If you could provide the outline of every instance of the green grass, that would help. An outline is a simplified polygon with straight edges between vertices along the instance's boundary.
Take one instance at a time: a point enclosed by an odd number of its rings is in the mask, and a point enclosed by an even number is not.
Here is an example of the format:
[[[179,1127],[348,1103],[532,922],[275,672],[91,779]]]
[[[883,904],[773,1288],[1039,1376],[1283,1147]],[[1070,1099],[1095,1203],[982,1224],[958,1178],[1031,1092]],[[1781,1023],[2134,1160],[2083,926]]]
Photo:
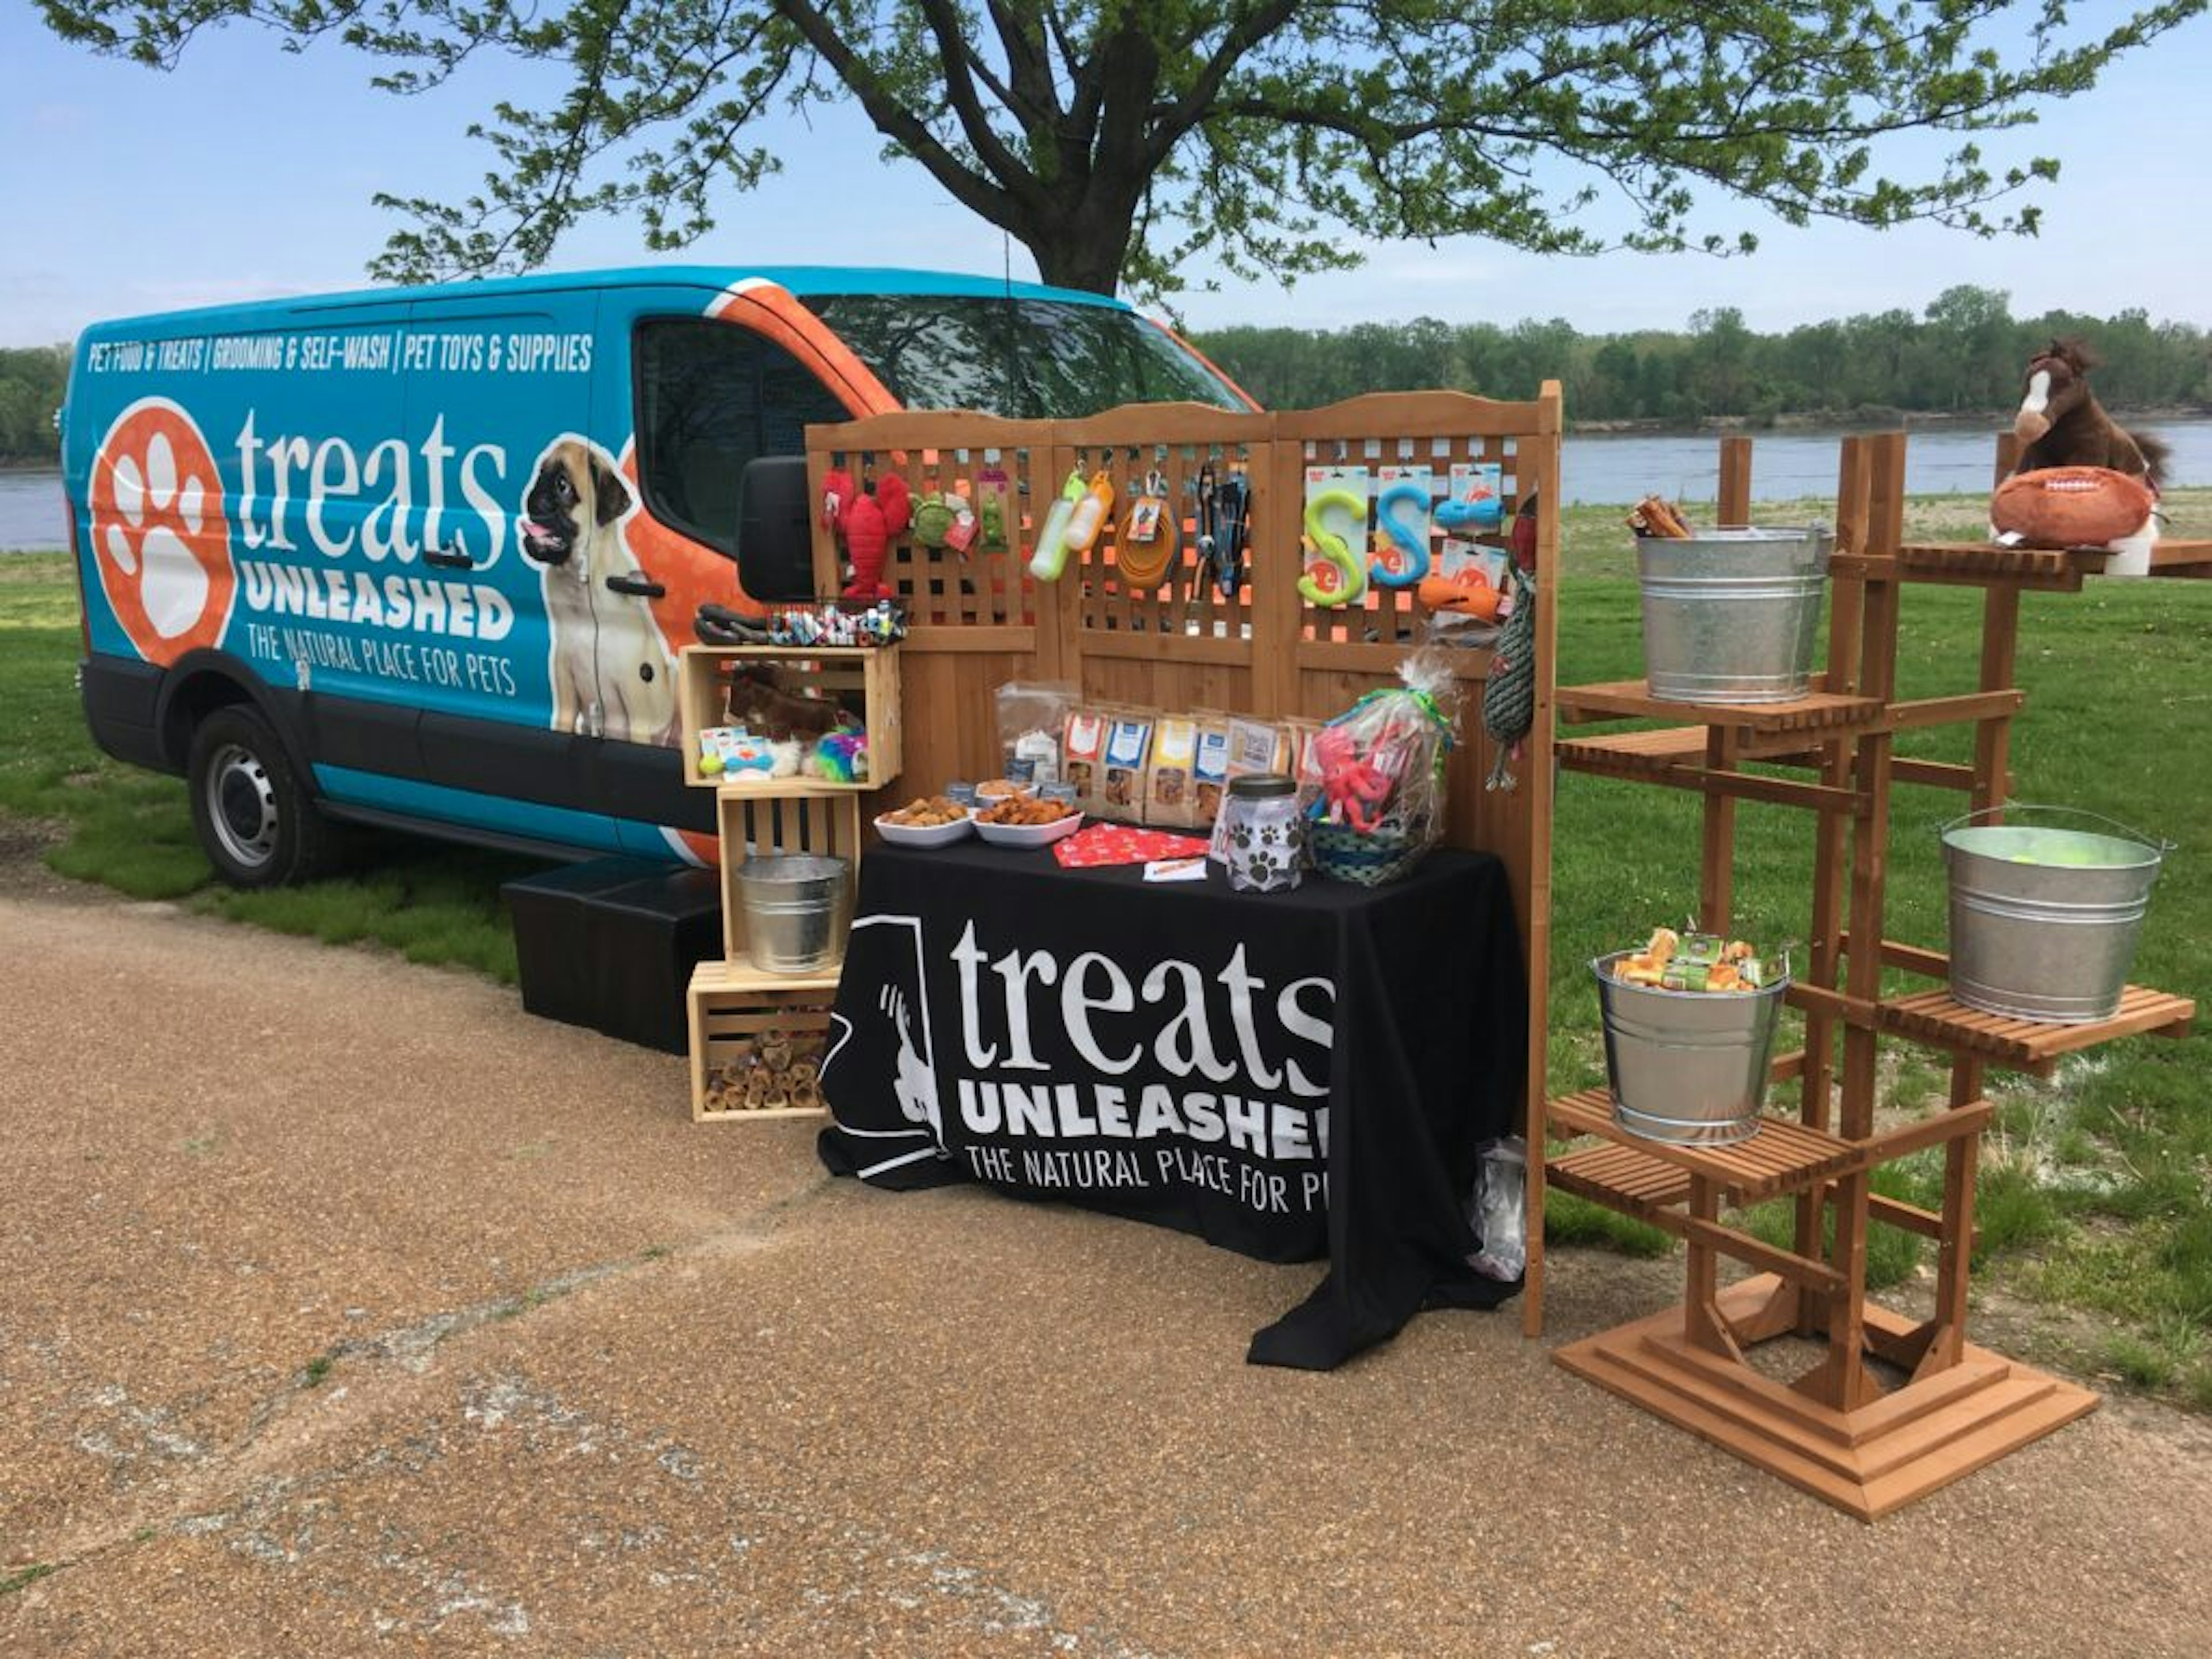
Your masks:
[[[61,1570],[62,1564],[32,1564],[0,1577],[0,1596],[5,1596],[20,1591]]]
[[[0,750],[0,813],[49,826],[57,836],[46,861],[64,876],[102,883],[134,898],[181,901],[194,910],[335,944],[376,943],[421,963],[465,967],[512,984],[517,975],[511,932],[497,891],[501,883],[541,864],[410,837],[351,832],[348,873],[296,888],[247,893],[220,886],[194,836],[182,781],[115,763],[96,750],[86,729],[72,681],[80,645],[76,588],[66,561],[58,555],[0,557],[0,705],[11,710],[10,739]]]
[[[1987,1139],[1978,1189],[1980,1284],[2105,1321],[2113,1343],[2103,1362],[2135,1384],[2212,1410],[2212,1362],[2193,1344],[2212,1320],[2212,1110],[2199,1042],[2137,1040],[2106,1047],[2066,1066],[2054,1084],[1993,1076],[1999,1118]],[[0,758],[0,815],[49,825],[52,867],[142,898],[174,899],[204,913],[337,943],[377,942],[410,957],[515,980],[512,939],[496,887],[527,863],[400,837],[366,839],[351,874],[286,891],[242,895],[216,886],[191,835],[181,782],[108,762],[89,743],[70,682],[78,648],[76,598],[66,562],[58,556],[0,559],[0,694],[13,719]],[[2028,704],[2014,732],[2019,799],[2086,807],[2186,843],[2212,816],[2212,767],[2199,750],[2212,708],[2212,595],[2191,585],[2136,582],[2023,599],[2018,671]],[[1561,1091],[1602,1080],[1595,994],[1585,962],[1695,908],[1698,803],[1691,794],[1577,775],[1560,791],[1554,854],[1552,1085]],[[1559,679],[1565,684],[1640,674],[1640,625],[1631,542],[1617,507],[1582,507],[1564,515]],[[1813,835],[1809,816],[1747,802],[1739,806],[1736,931],[1769,941],[1803,933]],[[2204,1001],[2212,992],[2212,848],[2185,844],[2162,873],[2133,977]],[[1890,830],[1888,934],[1939,945],[1945,898],[1936,827],[1960,810],[1955,795],[1900,786]],[[1978,648],[1978,597],[1972,590],[1916,586],[1906,591],[1899,670],[1905,696],[1968,689]],[[1551,1203],[1550,1235],[1644,1255],[1672,1249],[1666,1235],[1561,1194]],[[1890,1044],[1886,1103],[1906,1109],[1940,1097],[1943,1076],[1926,1053]],[[1907,533],[1933,539],[1979,535],[1979,500],[1956,496],[1908,502]],[[1901,1284],[1927,1265],[1923,1241],[1877,1226],[1869,1245],[1875,1282]],[[1882,1189],[1925,1206],[1937,1201],[1941,1164],[1930,1154],[1881,1172]],[[2172,492],[2169,535],[2212,536],[2212,489]],[[1969,732],[1908,733],[1899,752],[1952,761],[1971,758]],[[1820,502],[1765,503],[1761,523],[1803,522],[1823,516]],[[1753,1230],[1786,1239],[1787,1206],[1753,1212]]]
[[[2099,1316],[2112,1328],[2096,1360],[2130,1385],[2212,1410],[2212,1364],[2196,1346],[2212,1322],[2212,1104],[2200,1041],[2131,1040],[2070,1061],[2051,1085],[1991,1073],[1999,1110],[1976,1188],[1982,1286]],[[2017,678],[2027,697],[2012,745],[2019,799],[2084,807],[2187,844],[2212,817],[2212,767],[2199,751],[2212,710],[2212,595],[2190,584],[2093,582],[2081,594],[2025,597]],[[1603,1081],[1595,989],[1586,963],[1696,908],[1700,805],[1693,794],[1577,775],[1559,790],[1555,828],[1551,1085],[1562,1093]],[[1558,678],[1562,684],[1634,678],[1643,671],[1632,547],[1614,508],[1577,508],[1565,518]],[[1748,802],[1739,805],[1735,931],[1765,941],[1802,936],[1813,842],[1810,815]],[[2162,872],[2131,977],[2205,1001],[2212,991],[2212,865],[2203,847],[2184,844]],[[1938,826],[1961,810],[1955,794],[1900,786],[1890,830],[1887,931],[1890,937],[1940,947],[1947,932]],[[1979,639],[1978,594],[1967,589],[1908,588],[1900,633],[1901,696],[1971,690]],[[1648,1231],[1561,1196],[1550,1237],[1650,1249]],[[1941,1096],[1942,1074],[1925,1052],[1891,1044],[1884,1104],[1905,1109]],[[1933,1257],[1923,1240],[1878,1225],[1869,1235],[1869,1282],[1905,1284]],[[1978,536],[1977,500],[1908,502],[1907,533],[1932,540]],[[1881,1172],[1877,1187],[1926,1207],[1940,1197],[1940,1161],[1926,1155]],[[2212,536],[2212,489],[2173,492],[2172,535]],[[1908,733],[1899,753],[1958,762],[1972,759],[1970,731]],[[1778,1204],[1749,1212],[1750,1230],[1778,1243],[1790,1235],[1790,1207]],[[1809,522],[1822,512],[1812,502],[1762,506],[1760,523]]]

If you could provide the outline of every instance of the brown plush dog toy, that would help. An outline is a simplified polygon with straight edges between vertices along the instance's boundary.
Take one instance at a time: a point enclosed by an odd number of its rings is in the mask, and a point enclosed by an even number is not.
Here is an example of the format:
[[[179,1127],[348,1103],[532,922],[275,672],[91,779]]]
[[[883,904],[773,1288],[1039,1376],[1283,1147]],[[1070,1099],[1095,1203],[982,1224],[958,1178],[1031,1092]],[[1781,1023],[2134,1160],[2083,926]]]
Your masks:
[[[777,741],[802,737],[811,743],[845,725],[848,718],[841,707],[829,699],[793,694],[782,690],[770,672],[746,670],[732,676],[727,707],[730,719],[750,731]]]

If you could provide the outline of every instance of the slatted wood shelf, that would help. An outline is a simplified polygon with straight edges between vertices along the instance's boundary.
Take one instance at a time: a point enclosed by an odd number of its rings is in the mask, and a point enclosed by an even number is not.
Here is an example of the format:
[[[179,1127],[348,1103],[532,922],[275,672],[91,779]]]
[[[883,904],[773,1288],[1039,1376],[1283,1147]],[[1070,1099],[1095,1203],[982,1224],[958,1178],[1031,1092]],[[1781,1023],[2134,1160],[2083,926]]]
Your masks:
[[[2069,592],[2078,591],[2085,576],[2103,574],[2111,555],[2103,548],[2051,549],[2008,546],[1987,541],[1905,544],[1897,550],[1898,574],[1914,580],[1977,584],[2015,584],[2023,587]],[[2212,541],[2178,540],[2156,543],[2149,551],[2151,576],[2201,578],[2212,574]],[[1855,562],[1845,566],[1845,572],[1855,574],[1878,562]]]
[[[1833,732],[1870,725],[1881,718],[1884,705],[1877,699],[1820,691],[1783,703],[1689,703],[1653,697],[1644,679],[1559,688],[1553,696],[1559,720],[1570,725],[1618,718],[1650,718],[1759,732]]]
[[[1551,1158],[1547,1164],[1547,1181],[1553,1186],[1648,1222],[1655,1221],[1659,1212],[1686,1202],[1690,1179],[1686,1170],[1627,1146],[1606,1141]]]
[[[1756,1134],[1733,1146],[1697,1146],[1654,1141],[1631,1134],[1614,1123],[1610,1091],[1601,1087],[1550,1100],[1547,1109],[1553,1126],[1566,1133],[1595,1135],[1694,1175],[1714,1180],[1733,1203],[1750,1203],[1791,1192],[1856,1168],[1864,1158],[1863,1151],[1850,1143],[1792,1121],[1770,1116],[1762,1117]]]
[[[2062,1056],[2122,1037],[2146,1034],[2176,1037],[2187,1034],[2196,1011],[2192,1000],[2130,985],[2124,990],[2118,1011],[2109,1019],[2093,1023],[2064,1024],[2030,1021],[1972,1010],[1956,1001],[1947,990],[1937,989],[1883,1000],[1876,1010],[1876,1028],[1900,1037],[1974,1056],[2010,1069],[2048,1076]]]
[[[1571,770],[1638,781],[1660,779],[1674,769],[1701,768],[1706,755],[1708,732],[1705,726],[1665,726],[1558,739],[1553,749],[1562,765]],[[1738,758],[1778,765],[1807,764],[1812,758],[1796,739],[1772,743],[1773,752],[1762,752],[1767,744],[1739,744]]]

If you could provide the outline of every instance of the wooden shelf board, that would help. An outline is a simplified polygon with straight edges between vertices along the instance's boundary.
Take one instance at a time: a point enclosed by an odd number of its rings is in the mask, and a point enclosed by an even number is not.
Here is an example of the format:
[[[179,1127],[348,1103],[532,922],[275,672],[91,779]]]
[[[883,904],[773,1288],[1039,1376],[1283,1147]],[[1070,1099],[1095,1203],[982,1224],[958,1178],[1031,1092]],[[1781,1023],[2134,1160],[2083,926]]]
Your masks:
[[[2008,546],[1988,542],[1910,543],[1899,547],[1897,559],[1902,573],[1909,578],[2018,583],[2023,586],[2078,591],[2083,577],[2103,574],[2111,554],[2102,547],[2055,549]],[[2212,573],[2212,540],[2172,540],[2156,543],[2150,550],[2150,575],[2173,577],[2202,576]]]
[[[1869,1522],[1944,1486],[2096,1408],[2096,1395],[1969,1344],[1957,1365],[1894,1390],[1859,1410],[1840,1413],[1810,1401],[1747,1366],[1702,1352],[1685,1340],[1685,1314],[1680,1306],[1565,1346],[1553,1356],[1560,1365],[1838,1508]],[[1747,1322],[1765,1304],[1781,1281],[1762,1274],[1735,1284],[1720,1294],[1720,1312],[1731,1322]],[[1866,1322],[1875,1333],[1903,1337],[1913,1329],[1911,1320],[1869,1304]]]
[[[2196,1012],[2192,1000],[2130,985],[2124,990],[2119,1010],[2108,1020],[2074,1025],[2035,1022],[1976,1011],[1959,1003],[1942,988],[1884,1000],[1876,1010],[1876,1024],[1879,1030],[1919,1042],[1971,1054],[2012,1069],[2046,1074],[2063,1055],[2124,1036],[2149,1034],[2177,1037],[2186,1034]]]
[[[1862,1160],[1862,1151],[1850,1143],[1787,1119],[1763,1116],[1758,1133],[1733,1146],[1684,1146],[1650,1140],[1630,1133],[1613,1122],[1610,1091],[1601,1088],[1552,1099],[1547,1107],[1553,1124],[1571,1133],[1596,1136],[1687,1172],[1714,1180],[1734,1201],[1746,1203],[1779,1195],[1852,1169]]]
[[[1654,698],[1645,680],[1635,680],[1559,688],[1553,695],[1559,720],[1571,724],[1617,718],[1653,718],[1759,732],[1805,732],[1833,731],[1872,724],[1881,717],[1884,707],[1877,699],[1816,691],[1789,702],[1695,704]]]
[[[825,969],[805,975],[775,974],[757,967],[748,956],[732,959],[702,961],[696,966],[690,984],[692,993],[737,993],[760,991],[835,991],[841,981],[842,961]]]
[[[1707,728],[1701,726],[1667,726],[1556,739],[1553,753],[1566,769],[1631,780],[1662,779],[1670,770],[1702,768],[1706,757]],[[1802,740],[1784,738],[1739,745],[1738,758],[1778,765],[1810,764],[1815,757],[1802,748]],[[1775,752],[1760,752],[1768,746]]]
[[[1610,1208],[1650,1220],[1656,1211],[1683,1204],[1688,1197],[1689,1176],[1684,1170],[1626,1146],[1606,1141],[1547,1160],[1548,1183]]]
[[[694,644],[684,647],[683,655],[696,654],[703,659],[865,659],[898,650],[902,641],[896,641],[885,645],[861,646],[811,646],[763,644],[735,645]]]
[[[846,783],[811,777],[789,776],[780,778],[762,778],[758,782],[714,779],[694,778],[698,785],[714,787],[720,795],[745,799],[827,796],[865,793],[887,786],[892,780]]]
[[[753,1110],[726,1111],[700,1110],[694,1114],[693,1121],[703,1123],[787,1120],[797,1118],[825,1118],[829,1114],[826,1107],[802,1108],[786,1107]]]

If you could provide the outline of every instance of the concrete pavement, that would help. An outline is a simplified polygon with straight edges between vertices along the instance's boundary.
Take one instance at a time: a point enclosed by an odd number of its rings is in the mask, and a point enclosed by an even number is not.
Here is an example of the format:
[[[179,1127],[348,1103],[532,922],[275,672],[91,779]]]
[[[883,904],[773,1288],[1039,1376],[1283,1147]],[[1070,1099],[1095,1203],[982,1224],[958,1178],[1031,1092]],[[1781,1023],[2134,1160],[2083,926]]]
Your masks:
[[[1303,1296],[1319,1269],[1257,1265],[1174,1234],[965,1190],[896,1198],[824,1178],[805,1122],[692,1127],[682,1062],[527,1018],[513,994],[471,978],[114,900],[33,875],[0,890],[0,1091],[9,1140],[0,1175],[0,1652],[11,1656],[529,1655],[2192,1655],[2212,1650],[2212,1434],[2201,1421],[2139,1406],[2107,1409],[1872,1528],[1832,1511],[1558,1370],[1547,1347],[1668,1300],[1674,1268],[1555,1251],[1550,1339],[1523,1343],[1516,1313],[1426,1315],[1390,1346],[1322,1377],[1244,1366],[1249,1334]]]

